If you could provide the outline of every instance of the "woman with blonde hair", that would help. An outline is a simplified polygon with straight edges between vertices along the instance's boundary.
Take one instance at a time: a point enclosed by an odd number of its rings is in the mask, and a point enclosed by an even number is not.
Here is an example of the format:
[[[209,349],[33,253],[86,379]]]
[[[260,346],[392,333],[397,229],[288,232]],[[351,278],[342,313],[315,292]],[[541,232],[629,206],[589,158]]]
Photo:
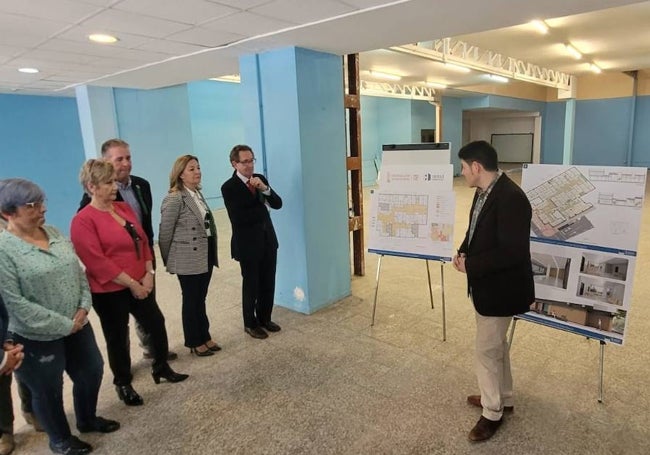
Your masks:
[[[210,356],[221,349],[213,340],[209,332],[209,322],[206,312],[206,298],[212,274],[213,267],[218,266],[217,249],[217,231],[211,211],[201,192],[201,172],[198,157],[191,155],[183,155],[176,160],[170,174],[170,189],[161,206],[161,219],[159,233],[159,245],[163,261],[169,273],[177,274],[182,292],[182,316],[185,344],[196,356]]]
[[[80,180],[84,189],[91,197],[90,203],[76,214],[71,223],[71,238],[78,255],[86,267],[86,273],[90,286],[93,305],[100,319],[106,342],[110,366],[114,376],[114,382],[118,396],[128,406],[143,405],[143,399],[132,387],[131,361],[128,340],[128,322],[130,313],[150,335],[153,352],[152,377],[157,385],[162,377],[169,382],[179,382],[185,380],[189,375],[175,373],[167,363],[168,341],[164,318],[152,293],[154,272],[151,253],[146,235],[135,214],[128,203],[115,201],[117,190],[112,163],[101,160],[91,159],[84,164],[80,173]]]

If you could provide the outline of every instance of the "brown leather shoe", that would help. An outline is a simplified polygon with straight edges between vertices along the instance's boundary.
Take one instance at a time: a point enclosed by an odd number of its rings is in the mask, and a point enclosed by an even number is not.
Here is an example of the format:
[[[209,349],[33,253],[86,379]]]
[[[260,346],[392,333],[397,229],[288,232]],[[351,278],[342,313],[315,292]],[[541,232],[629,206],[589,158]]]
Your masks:
[[[479,420],[472,430],[469,432],[468,437],[470,441],[477,442],[484,441],[490,439],[494,435],[501,424],[503,420],[493,421],[481,416]]]
[[[481,396],[479,395],[471,395],[467,396],[467,403],[476,407],[482,408],[481,400]],[[503,412],[508,413],[512,413],[514,410],[514,406],[505,406],[504,405]]]

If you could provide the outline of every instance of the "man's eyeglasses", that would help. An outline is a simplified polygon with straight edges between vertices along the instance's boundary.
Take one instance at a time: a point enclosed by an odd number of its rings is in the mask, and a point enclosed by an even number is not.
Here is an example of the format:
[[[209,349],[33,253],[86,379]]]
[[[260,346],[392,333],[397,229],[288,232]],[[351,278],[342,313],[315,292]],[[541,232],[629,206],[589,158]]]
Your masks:
[[[239,161],[240,165],[241,164],[247,165],[252,164],[256,162],[256,158],[252,158],[254,159],[244,160]]]
[[[45,206],[46,202],[44,201],[39,201],[37,202],[28,202],[24,204],[23,205],[32,209],[40,209]]]

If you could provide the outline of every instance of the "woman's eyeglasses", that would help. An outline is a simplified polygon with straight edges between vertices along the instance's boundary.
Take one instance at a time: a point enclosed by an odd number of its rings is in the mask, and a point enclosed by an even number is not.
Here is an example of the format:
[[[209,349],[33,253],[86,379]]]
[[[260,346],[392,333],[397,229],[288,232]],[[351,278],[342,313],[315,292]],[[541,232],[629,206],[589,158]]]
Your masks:
[[[24,204],[23,205],[23,206],[28,207],[32,209],[40,209],[45,206],[46,202],[44,201],[39,201],[37,202],[28,202]]]

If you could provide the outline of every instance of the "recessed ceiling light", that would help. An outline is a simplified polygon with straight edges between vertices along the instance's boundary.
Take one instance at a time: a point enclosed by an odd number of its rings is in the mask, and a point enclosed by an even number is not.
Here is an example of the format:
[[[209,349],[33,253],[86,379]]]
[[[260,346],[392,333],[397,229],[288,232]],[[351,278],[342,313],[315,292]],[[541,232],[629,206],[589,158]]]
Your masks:
[[[371,76],[382,79],[392,80],[397,81],[401,80],[401,76],[393,74],[386,73],[372,70],[370,70],[369,73]]]
[[[27,68],[19,68],[18,71],[24,73],[30,74],[34,74],[39,72],[39,70],[35,68],[31,68],[25,67]]]
[[[110,44],[114,43],[118,41],[118,38],[114,37],[115,36],[104,34],[92,34],[88,36],[88,39],[94,42],[95,42],[103,44]]]
[[[534,20],[529,23],[541,33],[544,34],[548,33],[549,29],[545,22],[542,20]]]

